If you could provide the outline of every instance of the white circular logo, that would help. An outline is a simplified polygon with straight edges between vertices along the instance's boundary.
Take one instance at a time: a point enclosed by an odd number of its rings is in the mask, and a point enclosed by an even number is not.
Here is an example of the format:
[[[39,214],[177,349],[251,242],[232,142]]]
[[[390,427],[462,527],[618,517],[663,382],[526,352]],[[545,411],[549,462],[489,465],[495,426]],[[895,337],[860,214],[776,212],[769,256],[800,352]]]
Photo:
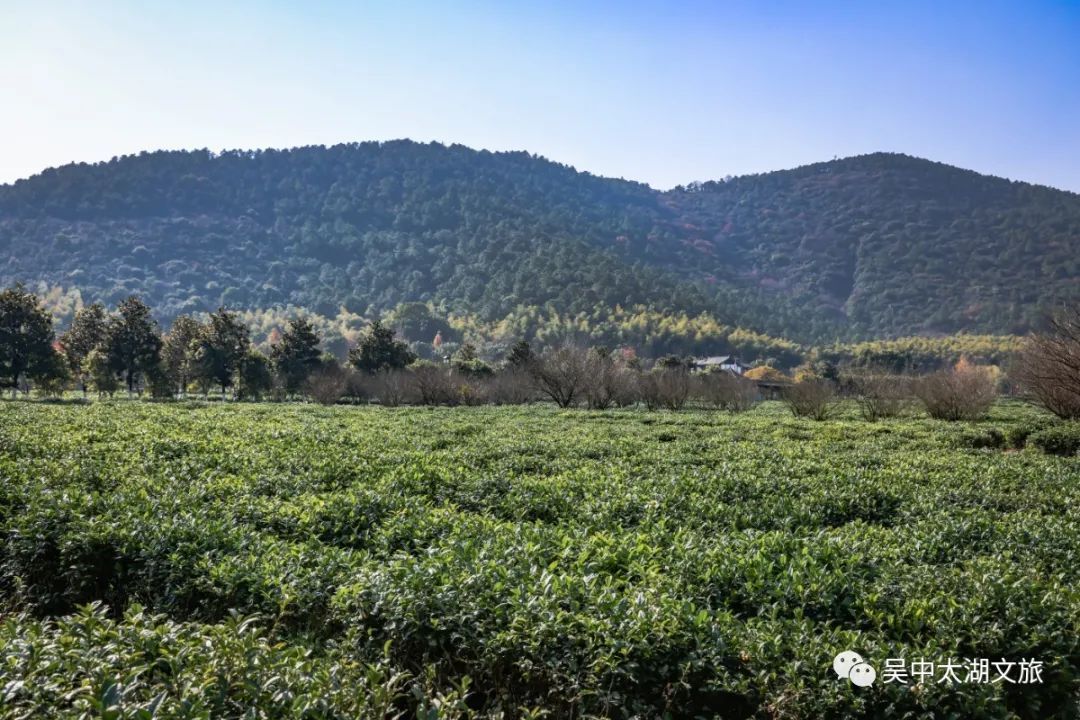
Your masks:
[[[849,678],[851,669],[856,665],[865,662],[859,654],[852,651],[844,651],[835,656],[833,663],[833,669],[839,678]]]
[[[855,685],[861,687],[867,687],[873,684],[876,679],[876,671],[872,666],[865,662],[861,662],[854,665],[850,670],[849,679]]]

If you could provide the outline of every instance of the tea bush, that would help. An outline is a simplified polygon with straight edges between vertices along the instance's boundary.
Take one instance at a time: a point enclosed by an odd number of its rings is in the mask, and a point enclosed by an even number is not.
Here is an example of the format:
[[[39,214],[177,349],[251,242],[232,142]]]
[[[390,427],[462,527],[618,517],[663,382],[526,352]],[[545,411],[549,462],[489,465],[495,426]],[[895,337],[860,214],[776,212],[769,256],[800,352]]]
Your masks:
[[[909,417],[865,423],[855,402],[840,403],[825,421],[793,417],[776,401],[737,414],[709,411],[561,410],[550,405],[523,407],[397,408],[311,405],[157,404],[117,401],[82,405],[0,402],[0,632],[0,717],[371,717],[900,717],[1075,718],[1080,694],[1080,459],[1033,452],[991,452],[973,447],[989,437],[996,449],[1025,428],[1040,428],[1047,416],[1018,403],[998,403],[978,425]],[[1042,684],[885,684],[879,668],[886,657],[945,659],[952,657],[1037,658],[1045,667]],[[851,648],[878,662],[879,683],[859,689],[830,675],[833,655]]]
[[[1076,456],[1080,451],[1080,423],[1072,423],[1050,427],[1030,435],[1030,443],[1047,454],[1063,456]]]

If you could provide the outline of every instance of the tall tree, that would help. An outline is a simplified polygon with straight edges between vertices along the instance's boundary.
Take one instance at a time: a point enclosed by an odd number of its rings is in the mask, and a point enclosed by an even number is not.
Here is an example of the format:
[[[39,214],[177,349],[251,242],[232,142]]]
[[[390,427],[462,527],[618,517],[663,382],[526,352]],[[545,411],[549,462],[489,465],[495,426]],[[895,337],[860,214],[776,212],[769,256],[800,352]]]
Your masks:
[[[103,345],[107,336],[108,324],[108,314],[103,304],[96,302],[80,309],[75,315],[70,328],[60,338],[60,343],[65,358],[76,381],[85,396],[87,389],[87,378],[84,372],[84,361],[91,351]]]
[[[271,356],[275,369],[283,379],[287,393],[295,393],[300,391],[313,371],[320,367],[320,352],[318,348],[320,339],[310,321],[302,316],[291,320],[288,327],[278,342],[272,346]]]
[[[38,297],[27,291],[20,283],[0,293],[0,388],[10,387],[15,394],[20,378],[48,371],[54,358],[52,344],[54,337],[51,317],[42,306]]]
[[[196,372],[196,356],[199,341],[206,329],[204,325],[191,316],[181,315],[175,319],[165,339],[162,354],[162,359],[165,373],[182,396],[185,392]]]
[[[210,315],[205,331],[198,341],[196,360],[199,374],[217,384],[224,394],[228,388],[234,385],[243,362],[250,349],[250,339],[248,329],[240,320],[237,314],[223,307]]]
[[[106,335],[105,348],[109,363],[113,371],[123,376],[129,395],[133,393],[138,379],[156,368],[160,360],[160,353],[162,342],[157,324],[151,316],[150,308],[136,296],[131,296],[119,303],[116,314],[109,321]]]
[[[400,369],[405,367],[416,359],[416,355],[411,351],[406,343],[395,339],[395,331],[385,326],[379,321],[374,321],[355,348],[349,352],[349,360],[357,369],[372,374],[381,370]]]
[[[271,370],[272,365],[270,360],[260,352],[252,350],[247,353],[242,362],[239,373],[238,392],[238,398],[243,399],[258,400],[273,388],[273,378]]]

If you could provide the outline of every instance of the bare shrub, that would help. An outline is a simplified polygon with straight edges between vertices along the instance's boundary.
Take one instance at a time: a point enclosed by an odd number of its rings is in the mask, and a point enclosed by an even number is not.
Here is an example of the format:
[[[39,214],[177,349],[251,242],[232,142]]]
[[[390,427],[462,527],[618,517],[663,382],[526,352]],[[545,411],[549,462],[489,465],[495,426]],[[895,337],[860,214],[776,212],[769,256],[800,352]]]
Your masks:
[[[366,401],[371,397],[373,390],[371,377],[365,373],[354,369],[346,369],[346,378],[345,397],[348,397],[354,403],[361,403]]]
[[[903,410],[911,395],[910,381],[902,376],[870,373],[859,373],[847,378],[847,383],[860,409],[862,416],[869,421],[898,416]]]
[[[698,376],[697,383],[697,392],[703,401],[716,408],[734,412],[741,412],[751,409],[760,397],[756,383],[751,380],[738,376],[726,371],[710,372]]]
[[[427,405],[456,405],[459,399],[456,385],[450,368],[427,362],[417,362],[410,368],[413,386],[416,395],[421,403]]]
[[[1037,404],[1063,419],[1080,419],[1080,305],[1050,318],[1048,330],[1028,336],[1016,360],[1012,374],[1026,396]]]
[[[685,369],[673,367],[655,369],[651,372],[640,374],[639,379],[639,393],[648,410],[664,408],[674,411],[682,409],[689,398],[692,384],[690,375]]]
[[[578,403],[583,392],[590,368],[588,352],[580,347],[568,345],[545,353],[531,364],[530,369],[539,392],[553,400],[561,408],[569,407]]]
[[[347,375],[345,371],[336,365],[328,365],[317,370],[311,374],[306,382],[306,388],[308,396],[317,403],[324,405],[332,405],[338,402],[344,395],[347,385]]]
[[[593,350],[589,354],[589,370],[584,386],[584,393],[589,409],[606,409],[616,405],[623,407],[633,403],[636,398],[636,377],[620,358],[609,352]]]
[[[970,364],[962,360],[954,369],[940,371],[920,378],[915,382],[914,389],[916,395],[925,407],[929,415],[934,418],[953,421],[962,420],[974,420],[984,417],[996,398],[994,378],[988,369]]]
[[[535,400],[536,392],[532,376],[527,371],[514,367],[508,367],[495,375],[487,384],[489,401],[497,405],[516,404],[526,404]]]
[[[376,400],[386,406],[395,407],[409,401],[412,393],[413,381],[409,371],[394,369],[387,369],[378,372],[368,378],[365,383]]]
[[[452,378],[453,388],[456,402],[469,406],[476,406],[488,404],[490,395],[489,387],[491,378],[485,377],[479,377],[455,374]]]
[[[784,389],[782,397],[795,417],[806,417],[820,421],[828,418],[835,406],[835,389],[833,383],[827,380],[816,378],[809,378],[800,381]]]

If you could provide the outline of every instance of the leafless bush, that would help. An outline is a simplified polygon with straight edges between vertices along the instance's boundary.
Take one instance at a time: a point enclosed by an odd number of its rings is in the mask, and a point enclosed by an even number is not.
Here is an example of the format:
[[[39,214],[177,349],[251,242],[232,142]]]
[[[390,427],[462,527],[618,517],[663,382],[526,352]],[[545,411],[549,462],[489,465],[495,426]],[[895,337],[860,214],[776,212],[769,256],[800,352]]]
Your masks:
[[[411,374],[415,393],[422,404],[429,405],[454,405],[458,403],[459,398],[455,381],[450,368],[425,362],[414,364],[411,370]]]
[[[347,375],[343,369],[335,365],[331,365],[316,370],[308,379],[306,383],[307,394],[316,402],[323,405],[332,405],[342,398],[345,392],[347,384]]]
[[[1016,360],[1012,374],[1027,397],[1062,419],[1080,419],[1080,304],[1068,311],[1057,314],[1050,319],[1047,331],[1033,334],[1026,340]]]
[[[664,408],[674,411],[680,410],[689,398],[692,384],[690,375],[684,368],[672,368],[655,369],[651,372],[640,374],[639,379],[639,394],[649,410]]]
[[[902,376],[870,373],[858,373],[847,378],[847,383],[857,403],[864,418],[869,421],[875,421],[882,418],[895,417],[901,413],[911,395],[910,381]]]
[[[984,416],[994,402],[996,394],[993,376],[987,369],[972,365],[962,361],[955,368],[934,373],[918,379],[914,385],[915,394],[923,404],[931,417],[950,421],[979,419]]]
[[[363,372],[353,369],[347,369],[346,379],[345,396],[351,399],[352,402],[357,403],[365,402],[371,397],[373,390],[373,383],[370,376]]]
[[[784,389],[783,394],[783,399],[795,417],[806,417],[816,420],[824,420],[830,415],[835,406],[835,389],[832,383],[827,380],[814,378],[802,380]]]
[[[579,402],[588,376],[590,363],[587,351],[577,346],[564,346],[556,350],[547,352],[533,362],[530,369],[539,391],[551,399],[561,408],[569,407]]]
[[[381,371],[369,377],[365,383],[374,397],[383,405],[395,407],[408,401],[412,392],[413,382],[410,372],[402,370],[391,369]]]
[[[633,403],[636,398],[636,378],[634,372],[625,366],[621,359],[609,353],[591,351],[589,359],[589,371],[584,384],[584,393],[588,406],[592,409],[606,409],[616,405],[623,407]]]
[[[526,371],[511,367],[497,373],[487,384],[489,400],[493,403],[498,405],[515,404],[525,404],[534,401],[536,392],[532,376]]]
[[[455,401],[468,406],[475,406],[488,404],[490,396],[490,386],[491,378],[483,377],[472,377],[455,374],[452,379]]]
[[[697,392],[701,399],[716,408],[736,412],[748,411],[759,399],[759,392],[755,382],[725,371],[705,373],[697,377]]]

